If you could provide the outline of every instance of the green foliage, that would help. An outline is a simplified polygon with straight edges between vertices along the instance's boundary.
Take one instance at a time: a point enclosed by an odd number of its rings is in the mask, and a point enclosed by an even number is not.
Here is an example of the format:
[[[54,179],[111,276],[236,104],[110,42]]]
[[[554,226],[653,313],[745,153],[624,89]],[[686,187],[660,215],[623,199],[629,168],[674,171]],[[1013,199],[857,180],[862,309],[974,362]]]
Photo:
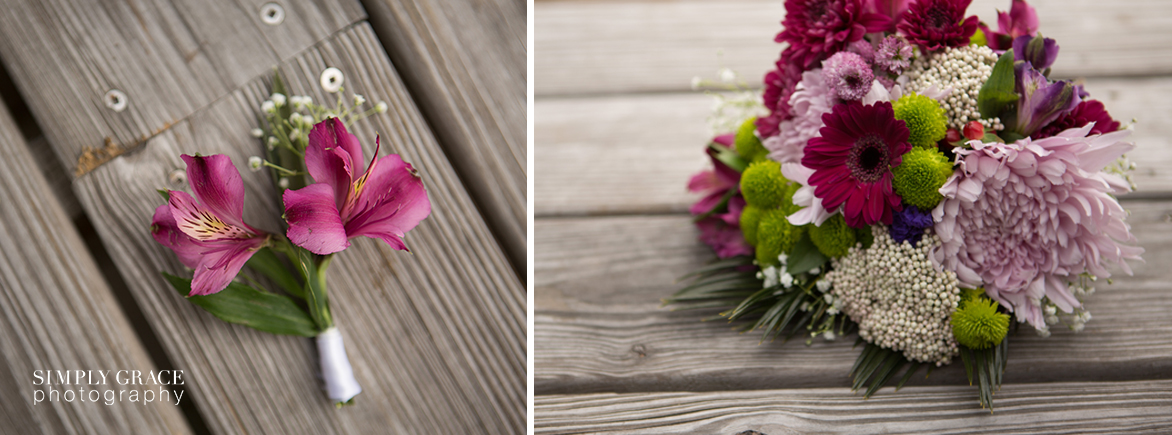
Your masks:
[[[760,220],[763,213],[761,209],[752,205],[747,205],[742,211],[739,222],[740,227],[745,240],[752,246],[757,246],[757,233]]]
[[[984,32],[979,28],[978,28],[974,34],[970,39],[970,44],[978,46],[987,46],[987,38]]]
[[[857,391],[865,387],[864,397],[870,397],[890,381],[905,366],[911,363],[896,386],[896,390],[900,389],[923,364],[909,361],[902,353],[883,348],[870,343],[866,343],[864,349],[860,354],[850,372],[850,376],[853,378],[852,391]],[[862,338],[857,338],[856,345],[864,342]]]
[[[1001,115],[1010,110],[1020,97],[1015,91],[1016,78],[1014,68],[1014,51],[1010,48],[997,61],[989,78],[982,86],[979,92],[977,102],[981,117],[986,119],[1001,117],[1002,121],[1008,119]]]
[[[778,254],[790,252],[800,239],[804,231],[804,227],[795,226],[788,221],[785,211],[780,209],[765,210],[761,216],[757,232],[756,258],[762,267],[769,265],[778,265],[778,258]]]
[[[317,335],[319,331],[313,319],[289,297],[263,292],[246,285],[233,282],[224,290],[211,295],[186,297],[188,300],[224,321],[248,326],[261,331],[278,334],[312,337]],[[190,292],[191,280],[163,273],[168,282],[182,295],[187,296]]]
[[[752,162],[766,158],[768,151],[762,144],[760,140],[755,134],[756,128],[755,123],[756,117],[752,117],[743,122],[736,133],[734,147],[737,153],[746,161]]]
[[[736,151],[718,143],[713,142],[709,144],[709,149],[713,154],[714,158],[737,172],[742,172],[748,167],[748,160],[741,157]]]
[[[979,391],[979,398],[982,408],[988,408],[992,413],[993,407],[992,399],[995,390],[1000,388],[1005,367],[1008,357],[1008,338],[1007,336],[996,346],[988,349],[976,350],[960,345],[960,354],[964,363],[967,377],[971,386],[976,381]]]
[[[963,305],[954,312],[950,320],[953,334],[959,344],[975,350],[987,349],[1001,342],[1008,333],[1010,317],[1006,314],[998,311],[998,303],[982,295],[971,299],[966,295]]]
[[[914,147],[935,149],[937,142],[945,137],[947,132],[947,117],[944,110],[937,101],[927,96],[916,94],[906,94],[893,104],[895,119],[904,120],[910,133],[909,141]]]
[[[786,270],[787,273],[794,275],[805,273],[815,268],[823,266],[828,260],[818,249],[811,240],[809,235],[803,231],[798,241],[790,252]],[[810,226],[796,227],[800,230]]]
[[[741,191],[747,203],[765,210],[775,209],[783,205],[787,185],[787,181],[782,174],[779,163],[771,160],[762,160],[750,164],[743,172],[740,184]]]
[[[809,225],[809,231],[810,239],[820,252],[828,257],[837,258],[846,255],[850,248],[856,245],[856,231],[847,225],[841,214],[836,214],[819,226]]]
[[[907,204],[913,205],[924,211],[929,210],[936,206],[943,197],[939,192],[940,187],[944,185],[953,172],[952,165],[948,158],[935,148],[931,149],[916,148],[902,156],[902,163],[893,169],[893,185],[896,192]]]

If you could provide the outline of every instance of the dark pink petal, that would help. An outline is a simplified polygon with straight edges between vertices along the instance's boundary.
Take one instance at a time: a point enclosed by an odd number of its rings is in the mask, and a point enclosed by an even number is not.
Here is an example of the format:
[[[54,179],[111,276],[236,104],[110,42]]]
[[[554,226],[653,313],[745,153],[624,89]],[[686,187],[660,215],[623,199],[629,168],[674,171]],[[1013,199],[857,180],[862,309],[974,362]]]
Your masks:
[[[361,148],[356,138],[347,132],[342,122],[335,118],[330,118],[315,125],[309,134],[305,157],[307,170],[316,182],[331,186],[336,206],[341,209],[347,198],[355,174],[360,173],[364,162]]]
[[[697,201],[690,209],[690,214],[697,215],[709,212],[719,205],[724,196],[724,192],[714,192]]]
[[[705,170],[696,174],[689,180],[687,187],[690,192],[695,193],[702,193],[719,188],[720,187],[720,183],[713,171],[709,171]]]
[[[353,206],[343,211],[346,233],[350,238],[364,235],[382,239],[398,249],[405,249],[400,239],[411,229],[430,214],[431,205],[421,179],[413,167],[394,154],[379,159],[377,153],[363,182],[357,190],[357,197]]]
[[[154,239],[160,244],[174,251],[184,265],[190,268],[195,268],[202,255],[203,248],[198,242],[190,238],[179,229],[173,217],[171,208],[167,203],[157,208],[152,219],[151,232]]]
[[[220,219],[226,223],[234,226],[251,229],[243,221],[244,190],[240,174],[227,155],[218,154],[210,156],[198,156],[182,155],[181,157],[187,164],[187,175],[189,183],[195,195],[204,206]]]
[[[212,210],[196,202],[194,198],[182,191],[169,191],[169,204],[173,219],[178,229],[188,236],[196,240],[204,242],[231,239],[243,239],[255,237],[260,232],[246,226],[241,227],[228,222]]]
[[[334,197],[332,187],[327,184],[316,183],[298,190],[286,190],[283,195],[286,219],[289,225],[287,236],[291,242],[319,255],[325,255],[341,251],[350,245]]]
[[[264,245],[266,238],[258,238],[230,241],[214,242],[210,250],[206,251],[195,269],[189,296],[195,296],[213,294],[225,289],[239,273],[241,269],[254,253]]]
[[[731,148],[735,145],[735,133],[727,133],[725,134],[719,135],[713,138],[713,142],[723,145],[726,147]]]

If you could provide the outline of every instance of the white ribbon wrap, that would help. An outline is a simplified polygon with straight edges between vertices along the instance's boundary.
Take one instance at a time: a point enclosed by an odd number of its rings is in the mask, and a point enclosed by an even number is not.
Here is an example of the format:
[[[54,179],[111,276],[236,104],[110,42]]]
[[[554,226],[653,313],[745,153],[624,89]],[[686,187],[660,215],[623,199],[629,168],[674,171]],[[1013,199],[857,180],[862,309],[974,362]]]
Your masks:
[[[344,347],[343,338],[339,330],[335,327],[331,327],[316,337],[322,372],[329,398],[336,402],[346,402],[361,392],[361,388],[355,378]]]

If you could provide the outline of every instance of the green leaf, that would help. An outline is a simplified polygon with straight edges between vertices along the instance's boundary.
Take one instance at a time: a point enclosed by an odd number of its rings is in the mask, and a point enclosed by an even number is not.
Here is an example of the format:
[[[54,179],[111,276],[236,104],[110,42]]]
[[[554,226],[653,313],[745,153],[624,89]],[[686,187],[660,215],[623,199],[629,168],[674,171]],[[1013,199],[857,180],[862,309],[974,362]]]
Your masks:
[[[305,282],[305,293],[311,317],[321,330],[327,329],[333,325],[326,290],[326,277],[325,273],[333,255],[319,256],[303,248],[296,247],[292,248],[297,257],[295,260]]]
[[[224,290],[214,294],[202,296],[188,296],[188,300],[224,321],[244,325],[262,331],[277,334],[310,337],[316,336],[319,331],[312,318],[288,297],[260,291],[248,286],[233,282]],[[168,282],[182,295],[187,296],[190,292],[191,280],[163,273]]]
[[[977,102],[981,117],[986,119],[998,117],[1020,98],[1015,92],[1015,86],[1016,80],[1014,68],[1014,54],[1012,49],[1005,52],[997,61],[989,78],[980,89]]]
[[[272,280],[282,288],[286,292],[301,299],[305,299],[305,293],[303,287],[270,248],[263,248],[255,253],[247,262],[246,266],[258,272]]]
[[[748,165],[748,162],[746,161],[732,149],[716,143],[711,143],[708,148],[714,152],[714,157],[721,162],[738,172],[743,172]]]
[[[813,243],[809,235],[808,231],[802,233],[800,240],[794,247],[789,255],[789,261],[786,269],[789,274],[794,275],[806,272],[822,265],[828,260]]]
[[[290,96],[278,69],[274,68],[273,73],[272,93],[279,93],[288,97]],[[278,108],[278,114],[281,119],[287,119],[291,116],[292,112],[291,104],[287,103]]]

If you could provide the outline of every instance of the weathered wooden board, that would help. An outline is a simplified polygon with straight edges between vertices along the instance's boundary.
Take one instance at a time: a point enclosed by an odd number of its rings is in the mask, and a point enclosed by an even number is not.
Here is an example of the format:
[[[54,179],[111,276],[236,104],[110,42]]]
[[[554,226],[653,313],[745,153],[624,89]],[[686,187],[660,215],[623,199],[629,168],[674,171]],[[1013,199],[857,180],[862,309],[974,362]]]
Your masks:
[[[0,287],[0,433],[191,433],[176,403],[94,403],[80,399],[34,402],[34,391],[48,388],[35,385],[34,370],[139,370],[145,372],[160,369],[153,364],[66,213],[58,203],[45,176],[39,172],[33,156],[4,106],[0,104]],[[111,377],[105,386],[81,385],[88,390],[101,391],[142,388],[118,386]],[[59,394],[80,387],[76,385],[54,385]]]
[[[783,2],[770,0],[702,1],[642,1],[630,2],[536,2],[534,11],[535,77],[534,83],[536,95],[670,91],[687,90],[694,75],[715,79],[718,68],[728,67],[742,74],[748,82],[758,87],[761,78],[777,59],[782,46],[773,42],[784,16]],[[1056,76],[1065,77],[1113,75],[1151,75],[1172,72],[1172,48],[1165,42],[1172,38],[1172,3],[1159,0],[1134,0],[1107,2],[1092,0],[1031,0],[1038,12],[1041,33],[1058,41],[1062,49],[1054,69]],[[996,9],[1009,10],[1009,0],[975,0],[968,9],[996,28]]]
[[[367,0],[364,4],[369,12],[371,23],[447,155],[518,271],[524,271],[526,262],[526,12],[524,2],[503,0],[472,0],[450,1],[428,0]]]
[[[394,251],[382,243],[363,238],[337,257],[329,274],[332,310],[347,341],[347,350],[363,389],[354,405],[335,410],[321,390],[313,340],[275,336],[224,323],[188,303],[162,281],[158,271],[184,272],[173,254],[153,241],[147,231],[152,210],[160,203],[155,188],[186,189],[169,181],[170,173],[183,168],[180,153],[227,154],[242,168],[248,156],[261,153],[262,145],[247,132],[258,124],[260,103],[268,96],[267,85],[257,79],[153,138],[141,150],[121,156],[76,181],[75,188],[106,247],[175,364],[190,371],[189,389],[213,433],[271,432],[282,433],[517,433],[524,423],[525,292],[397,76],[369,25],[363,23],[346,29],[281,66],[293,94],[311,95],[315,101],[331,103],[339,96],[322,93],[317,84],[321,71],[331,65],[343,71],[347,90],[365,95],[371,101],[387,101],[390,112],[356,123],[350,130],[359,136],[369,157],[374,151],[375,132],[382,135],[382,152],[398,153],[420,170],[433,205],[433,214],[406,237],[415,254]],[[246,220],[270,231],[278,229],[279,199],[267,177],[245,171]]]
[[[760,333],[737,334],[723,321],[700,322],[713,312],[673,311],[660,307],[660,299],[671,295],[680,286],[674,280],[713,258],[707,247],[698,242],[688,216],[676,215],[538,219],[535,223],[535,354],[535,394],[659,391],[700,391],[839,386],[849,385],[847,375],[860,349],[852,349],[854,336],[828,343],[820,338],[807,348],[800,337],[785,345],[779,342],[760,344]],[[1172,276],[1165,265],[1172,264],[1172,202],[1130,202],[1124,204],[1132,213],[1133,231],[1147,250],[1144,263],[1133,265],[1135,276],[1117,275],[1112,286],[1101,280],[1087,305],[1094,318],[1080,334],[1056,328],[1051,338],[1039,338],[1026,326],[1010,342],[1011,357],[1005,377],[1007,383],[1034,382],[1163,379],[1172,375],[1172,324],[1166,315],[1172,308]],[[964,384],[964,370],[959,362],[912,382],[936,384]]]
[[[686,183],[691,175],[712,165],[702,150],[712,136],[706,120],[711,112],[713,97],[698,93],[662,94],[540,99],[535,102],[535,212],[536,216],[684,212],[699,197],[686,191]],[[1172,194],[1172,102],[1164,96],[1172,94],[1172,77],[1137,79],[1087,79],[1085,88],[1106,105],[1114,117],[1125,123],[1138,119],[1132,139],[1138,147],[1128,156],[1139,165],[1133,176],[1141,195]]]
[[[977,407],[971,389],[957,386],[941,387],[910,387],[893,394],[886,390],[865,401],[844,388],[715,392],[707,393],[671,392],[660,393],[539,396],[535,398],[535,434],[610,433],[696,433],[737,435],[807,433],[923,433],[946,434],[983,433],[1096,433],[1101,432],[1156,433],[1172,431],[1172,418],[1167,411],[1172,408],[1172,380],[1115,383],[1079,382],[1005,385],[995,396],[995,413]]]
[[[200,0],[105,2],[70,0],[32,2],[4,1],[4,14],[0,14],[0,55],[67,171],[85,173],[113,156],[135,147],[213,101],[270,70],[276,64],[341,29],[363,19],[365,14],[356,0],[325,0],[284,5],[285,21],[275,27],[261,21],[260,5],[266,1],[246,0],[212,6]],[[119,113],[107,107],[107,92],[116,88],[126,95],[126,109]]]

